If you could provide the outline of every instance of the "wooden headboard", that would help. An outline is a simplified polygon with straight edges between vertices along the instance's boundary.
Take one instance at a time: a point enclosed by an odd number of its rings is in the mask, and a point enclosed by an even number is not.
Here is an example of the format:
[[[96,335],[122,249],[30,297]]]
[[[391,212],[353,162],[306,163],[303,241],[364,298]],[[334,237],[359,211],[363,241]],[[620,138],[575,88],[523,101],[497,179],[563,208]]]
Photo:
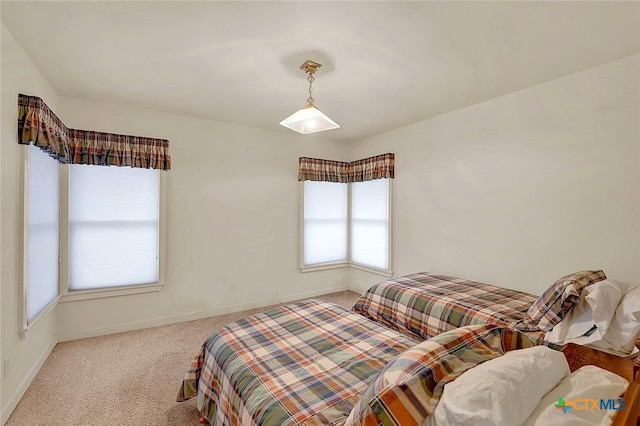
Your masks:
[[[583,346],[571,343],[569,343],[562,349],[572,372],[585,365],[594,365],[612,372],[627,379],[630,383],[624,395],[626,409],[617,413],[612,426],[640,426],[640,351],[635,358],[623,358]],[[636,347],[640,350],[640,337],[635,343]]]

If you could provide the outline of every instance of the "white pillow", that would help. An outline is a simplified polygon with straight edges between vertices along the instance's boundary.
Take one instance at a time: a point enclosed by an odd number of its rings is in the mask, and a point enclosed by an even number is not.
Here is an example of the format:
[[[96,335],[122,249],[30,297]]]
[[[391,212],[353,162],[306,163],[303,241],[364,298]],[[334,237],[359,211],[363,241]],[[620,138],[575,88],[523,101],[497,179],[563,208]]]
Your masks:
[[[610,424],[615,411],[594,409],[588,403],[583,401],[579,402],[579,409],[570,408],[566,413],[557,407],[560,397],[564,398],[564,402],[567,406],[580,399],[608,400],[612,398],[615,402],[615,407],[621,407],[618,400],[628,385],[628,381],[613,373],[591,365],[587,365],[575,371],[568,377],[562,380],[557,386],[544,396],[531,415],[523,425],[528,426],[585,425],[593,425]]]
[[[615,312],[615,314],[609,326],[607,331],[604,335],[604,339],[616,350],[628,354],[634,350],[634,343],[640,333],[640,287],[637,287],[626,294],[622,299]]]
[[[439,426],[452,425],[460,426],[505,425],[519,425],[531,414],[542,397],[565,377],[569,375],[569,368],[563,353],[551,349],[545,346],[537,346],[532,348],[510,351],[500,357],[483,363],[465,372],[454,381],[445,385],[442,397],[431,416],[425,421],[425,425],[435,424]]]
[[[629,283],[616,280],[615,280],[621,287],[623,290],[623,294],[625,294],[636,288],[640,287],[640,283]]]
[[[609,343],[603,339],[608,330],[616,312],[617,307],[623,296],[625,289],[616,281],[608,279],[593,284],[584,288],[581,295],[581,300],[565,318],[550,331],[546,333],[545,339],[552,342],[563,344],[570,342],[581,344],[591,344],[598,347],[609,348]],[[598,328],[589,336],[584,336],[594,325]]]
[[[616,309],[622,298],[624,293],[620,285],[616,281],[610,280],[605,280],[587,287],[582,292],[587,291],[585,298],[591,308],[593,316],[593,320],[597,328],[601,335],[606,334],[609,325],[615,315]]]

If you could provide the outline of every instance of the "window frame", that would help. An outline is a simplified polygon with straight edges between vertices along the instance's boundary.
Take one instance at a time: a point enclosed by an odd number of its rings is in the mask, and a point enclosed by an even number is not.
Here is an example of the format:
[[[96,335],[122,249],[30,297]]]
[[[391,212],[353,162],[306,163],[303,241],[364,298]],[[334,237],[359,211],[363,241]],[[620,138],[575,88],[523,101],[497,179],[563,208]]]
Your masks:
[[[304,213],[305,181],[299,181],[300,195],[299,199],[301,199],[299,215],[300,230],[299,259],[299,266],[302,272],[307,272],[330,269],[343,268],[349,266],[350,243],[350,239],[349,237],[351,228],[350,225],[350,184],[346,183],[347,187],[347,226],[346,233],[347,237],[346,252],[346,257],[344,260],[340,260],[307,265],[304,262],[304,236],[305,220]]]
[[[159,237],[158,258],[159,265],[158,276],[158,281],[154,283],[102,288],[101,289],[69,291],[69,167],[63,164],[58,164],[59,172],[59,211],[58,296],[45,308],[29,322],[27,309],[28,275],[28,224],[27,220],[28,208],[28,145],[20,147],[20,168],[19,215],[22,232],[22,238],[20,238],[21,274],[20,278],[22,299],[21,304],[21,327],[19,331],[22,336],[43,317],[53,310],[59,303],[143,293],[156,292],[163,288],[165,281],[166,242],[166,175],[161,170],[158,174],[158,207],[159,211],[158,226]]]
[[[351,247],[352,235],[351,231],[352,221],[352,184],[347,182],[347,258],[345,261],[327,262],[310,265],[304,265],[304,199],[305,195],[304,186],[304,181],[299,181],[299,212],[298,216],[299,226],[299,268],[302,273],[349,267],[387,277],[393,276],[393,178],[383,178],[388,180],[388,241],[388,269],[379,268],[351,261]]]
[[[159,217],[158,221],[159,243],[158,253],[159,261],[158,281],[154,283],[139,284],[124,286],[118,286],[87,290],[69,290],[69,250],[70,246],[69,217],[69,167],[62,167],[60,175],[61,186],[60,215],[60,254],[62,261],[60,267],[60,302],[65,302],[146,293],[160,291],[163,287],[165,282],[166,226],[165,220],[166,214],[166,176],[161,170],[158,174],[158,179]]]
[[[20,148],[20,179],[19,202],[18,201],[20,226],[22,230],[22,238],[19,239],[20,249],[19,251],[21,264],[20,275],[22,302],[20,306],[21,324],[20,335],[22,336],[42,318],[46,316],[56,307],[59,302],[61,297],[60,290],[60,269],[61,263],[60,240],[60,233],[59,237],[58,262],[58,295],[29,322],[28,315],[28,274],[29,246],[28,242],[29,238],[29,227],[27,217],[29,209],[28,206],[29,201],[28,192],[29,170],[29,157],[28,150],[30,145],[25,145]],[[62,195],[59,191],[59,198],[58,203],[59,215],[58,219],[59,225],[62,219],[60,209],[60,202]],[[59,173],[62,172],[58,163]]]

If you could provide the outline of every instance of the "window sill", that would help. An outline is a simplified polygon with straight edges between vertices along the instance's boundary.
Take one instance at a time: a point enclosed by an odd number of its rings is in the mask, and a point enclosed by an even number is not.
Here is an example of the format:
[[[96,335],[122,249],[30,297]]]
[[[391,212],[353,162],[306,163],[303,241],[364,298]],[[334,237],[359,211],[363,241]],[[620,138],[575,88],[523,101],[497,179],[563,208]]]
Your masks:
[[[92,290],[86,290],[70,291],[67,293],[61,295],[60,302],[68,302],[101,298],[114,297],[121,296],[154,292],[160,291],[164,284],[156,283],[152,284],[148,284],[131,286],[115,287]]]
[[[373,267],[346,261],[348,262],[337,262],[313,265],[301,266],[300,271],[304,273],[325,270],[349,267],[383,276],[388,277],[393,276],[393,271]]]
[[[300,268],[301,272],[305,273],[307,272],[311,272],[325,270],[341,268],[348,267],[350,262],[342,261],[339,262],[334,262],[312,265],[301,265]]]
[[[22,329],[19,332],[20,337],[23,338],[25,337],[29,329],[33,327],[39,319],[44,317],[48,315],[57,305],[60,300],[60,296],[58,296],[37,315],[35,317],[29,324],[26,319],[26,313]]]
[[[393,271],[391,270],[377,268],[356,263],[350,263],[349,267],[350,266],[356,269],[368,272],[387,277],[392,277],[393,275]]]

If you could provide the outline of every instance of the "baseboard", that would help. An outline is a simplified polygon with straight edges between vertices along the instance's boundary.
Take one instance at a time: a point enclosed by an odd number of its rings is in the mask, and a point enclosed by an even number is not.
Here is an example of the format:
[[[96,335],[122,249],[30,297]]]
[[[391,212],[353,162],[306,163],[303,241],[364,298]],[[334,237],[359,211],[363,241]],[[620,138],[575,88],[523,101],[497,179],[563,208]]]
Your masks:
[[[30,385],[40,370],[57,343],[57,341],[53,341],[43,352],[37,361],[28,372],[20,383],[15,391],[4,407],[2,407],[0,424],[4,425]]]
[[[246,304],[238,305],[233,305],[222,308],[191,312],[183,314],[155,318],[153,319],[119,324],[111,326],[94,328],[70,333],[58,333],[58,338],[60,342],[124,332],[194,320],[251,309],[308,298],[351,289],[347,284],[336,288],[326,289],[303,293],[299,293],[270,299],[266,299]]]

